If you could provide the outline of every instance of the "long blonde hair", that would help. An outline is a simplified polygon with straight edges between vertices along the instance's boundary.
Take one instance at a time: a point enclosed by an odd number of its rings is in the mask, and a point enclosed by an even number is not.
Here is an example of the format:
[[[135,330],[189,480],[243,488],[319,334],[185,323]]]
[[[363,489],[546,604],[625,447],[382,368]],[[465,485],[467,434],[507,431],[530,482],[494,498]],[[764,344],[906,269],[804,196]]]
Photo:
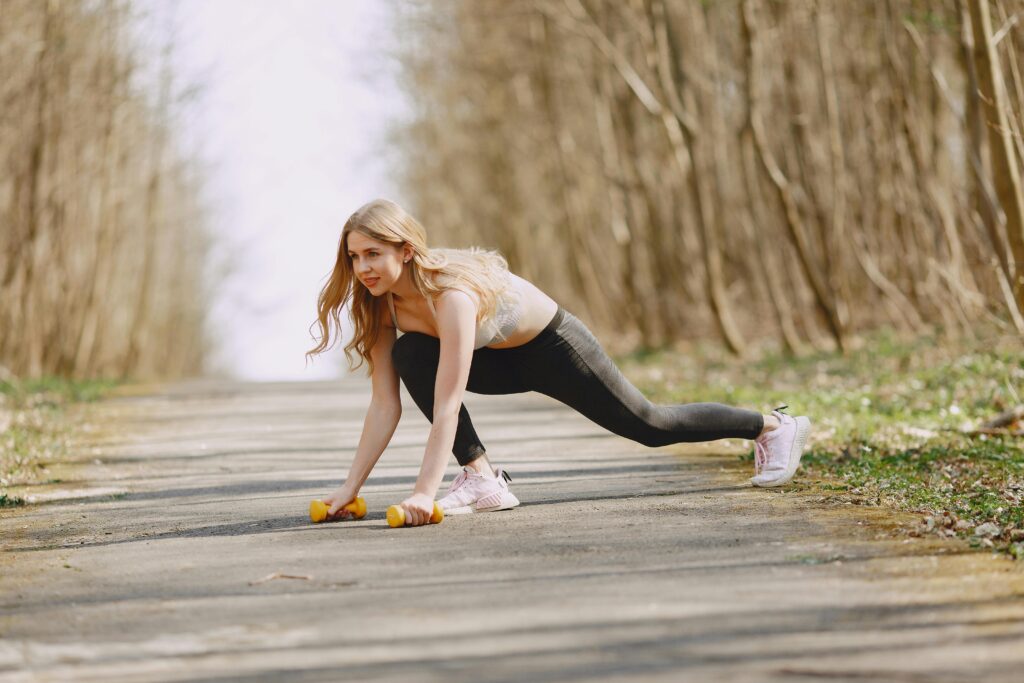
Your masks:
[[[336,263],[318,298],[318,319],[309,329],[319,326],[319,335],[312,335],[318,344],[306,353],[307,359],[333,347],[332,335],[337,339],[341,332],[340,311],[349,302],[354,329],[353,339],[343,348],[350,367],[353,371],[366,362],[369,374],[374,371],[370,352],[379,338],[387,310],[385,296],[374,297],[366,287],[357,285],[347,244],[349,233],[359,232],[373,239],[401,247],[407,243],[413,248],[413,256],[407,267],[411,268],[411,282],[424,297],[433,297],[447,289],[462,289],[475,293],[478,303],[477,322],[495,314],[500,294],[506,290],[508,267],[506,260],[497,252],[478,248],[464,249],[430,249],[426,243],[426,231],[420,223],[397,204],[385,199],[376,199],[360,207],[346,222],[339,241]]]

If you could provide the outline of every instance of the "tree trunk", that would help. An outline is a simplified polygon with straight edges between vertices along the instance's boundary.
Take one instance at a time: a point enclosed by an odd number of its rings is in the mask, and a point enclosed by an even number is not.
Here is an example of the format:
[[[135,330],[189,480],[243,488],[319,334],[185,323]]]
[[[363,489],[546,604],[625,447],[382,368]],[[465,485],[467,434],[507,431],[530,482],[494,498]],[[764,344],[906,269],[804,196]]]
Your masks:
[[[992,31],[988,0],[967,0],[969,9],[975,46],[974,55],[982,101],[982,109],[988,127],[992,170],[996,193],[1005,214],[1008,241],[1013,268],[1011,282],[1018,309],[1024,309],[1024,200],[1021,189],[1021,180],[1007,118],[1007,103],[999,58],[991,38]]]
[[[757,60],[759,38],[752,0],[743,0],[740,13],[743,32],[749,107],[748,121],[757,153],[762,167],[774,186],[783,209],[787,227],[795,244],[802,272],[810,283],[817,304],[839,349],[845,353],[847,349],[844,332],[825,280],[816,267],[806,235],[806,231],[789,182],[776,161],[768,146],[760,113],[760,103],[755,84],[757,76],[754,72],[754,65]]]
[[[664,0],[653,0],[650,17],[658,55],[657,68],[661,87],[673,116],[665,119],[670,139],[674,145],[686,145],[685,157],[690,160],[689,182],[696,206],[703,244],[707,281],[708,301],[723,339],[731,351],[742,357],[746,352],[746,344],[734,319],[725,286],[721,249],[721,231],[711,184],[714,179],[713,160],[704,159],[703,149],[707,144],[701,145],[693,131],[683,126],[682,116],[676,112],[687,112],[692,118],[697,110],[696,95],[684,75],[675,73],[680,61],[675,39],[667,21]],[[683,83],[682,90],[677,86],[678,81]]]

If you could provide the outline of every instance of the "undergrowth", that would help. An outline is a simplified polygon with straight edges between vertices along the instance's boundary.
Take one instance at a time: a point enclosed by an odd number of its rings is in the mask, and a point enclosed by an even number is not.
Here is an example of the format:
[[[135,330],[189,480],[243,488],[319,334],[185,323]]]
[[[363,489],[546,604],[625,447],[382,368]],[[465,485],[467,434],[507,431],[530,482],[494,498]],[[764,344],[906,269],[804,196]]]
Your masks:
[[[907,341],[887,332],[864,338],[857,349],[847,354],[818,353],[797,358],[775,355],[743,363],[702,349],[690,353],[668,352],[637,354],[623,359],[623,369],[652,400],[669,403],[712,401],[766,412],[788,403],[790,415],[805,414],[812,420],[813,430],[800,478],[836,499],[918,512],[922,523],[910,533],[966,537],[974,545],[996,548],[1024,558],[1024,440],[1021,436],[977,434],[977,428],[995,415],[1024,403],[1024,345],[1020,337],[995,335],[969,340],[940,339],[930,336]],[[1008,429],[1015,431],[1024,428],[1019,422]]]
[[[71,404],[96,400],[115,384],[111,381],[89,380],[79,381],[53,378],[20,382],[13,379],[0,380],[0,509],[26,504],[23,498],[7,494],[7,487],[34,483],[46,479],[48,466],[65,459],[67,452],[68,429],[64,419],[66,407]]]

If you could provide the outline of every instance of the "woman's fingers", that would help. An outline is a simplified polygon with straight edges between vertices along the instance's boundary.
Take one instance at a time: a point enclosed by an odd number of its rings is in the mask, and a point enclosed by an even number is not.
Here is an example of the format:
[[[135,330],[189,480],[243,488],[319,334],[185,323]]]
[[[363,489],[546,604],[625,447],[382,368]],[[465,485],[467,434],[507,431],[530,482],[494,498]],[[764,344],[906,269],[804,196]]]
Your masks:
[[[346,501],[339,498],[336,499],[332,498],[328,498],[323,501],[329,505],[328,514],[329,517],[334,517],[339,515],[344,516],[349,515],[348,511],[344,510],[344,505],[352,501]]]
[[[340,502],[335,502],[328,511],[328,517],[333,519],[342,518],[346,518],[352,514],[349,511],[344,509],[344,508]]]
[[[403,501],[403,502],[399,504],[403,512],[404,521],[404,525],[407,526],[414,525],[415,519],[414,512],[408,504]]]
[[[419,526],[424,524],[426,520],[421,510],[414,506],[408,503],[402,503],[402,506],[405,511],[406,517],[406,525],[411,526]]]

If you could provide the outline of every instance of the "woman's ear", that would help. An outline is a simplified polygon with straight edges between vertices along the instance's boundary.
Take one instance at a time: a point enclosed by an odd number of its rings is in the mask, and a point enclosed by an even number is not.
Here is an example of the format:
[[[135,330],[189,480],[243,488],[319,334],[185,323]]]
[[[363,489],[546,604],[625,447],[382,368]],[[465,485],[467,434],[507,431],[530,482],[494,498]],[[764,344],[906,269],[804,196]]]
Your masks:
[[[409,263],[413,257],[414,253],[415,253],[413,248],[409,243],[405,243],[402,248],[402,259],[404,263]]]

